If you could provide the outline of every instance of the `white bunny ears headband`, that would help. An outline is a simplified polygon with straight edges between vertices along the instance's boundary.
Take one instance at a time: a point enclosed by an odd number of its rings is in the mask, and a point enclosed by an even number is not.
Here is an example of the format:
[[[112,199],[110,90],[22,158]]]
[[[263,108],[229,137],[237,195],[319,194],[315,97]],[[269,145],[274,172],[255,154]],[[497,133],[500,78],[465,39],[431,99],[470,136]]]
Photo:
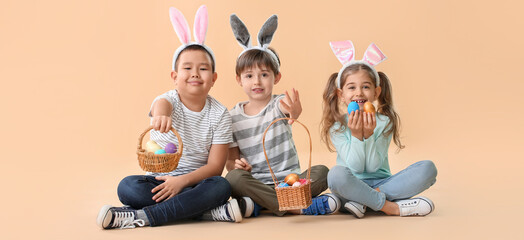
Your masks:
[[[183,50],[188,47],[194,45],[202,46],[211,56],[213,61],[216,65],[215,57],[214,54],[210,48],[204,44],[205,39],[208,26],[208,14],[206,6],[202,5],[197,11],[194,22],[194,27],[193,31],[195,40],[195,42],[191,42],[191,36],[188,24],[183,14],[177,9],[172,6],[169,10],[170,18],[174,29],[182,44],[175,52],[173,57],[172,66],[173,70],[175,70],[175,63],[178,57]]]
[[[277,15],[273,15],[265,21],[258,34],[258,46],[251,46],[251,38],[246,26],[238,17],[235,13],[230,16],[230,23],[234,34],[237,41],[244,50],[239,54],[238,58],[248,51],[253,49],[257,49],[266,52],[270,55],[276,66],[278,66],[278,70],[280,70],[280,66],[278,58],[275,53],[268,48],[270,43],[277,28],[278,24],[278,19]]]
[[[338,59],[343,65],[338,74],[337,79],[337,84],[338,88],[342,88],[341,83],[341,76],[344,70],[348,67],[355,64],[362,64],[366,65],[372,69],[374,75],[376,80],[376,85],[379,86],[380,84],[380,79],[378,73],[375,69],[374,66],[382,62],[387,58],[381,51],[374,43],[370,44],[367,49],[362,60],[354,60],[355,56],[355,50],[352,42],[348,40],[346,41],[329,42],[332,50]]]

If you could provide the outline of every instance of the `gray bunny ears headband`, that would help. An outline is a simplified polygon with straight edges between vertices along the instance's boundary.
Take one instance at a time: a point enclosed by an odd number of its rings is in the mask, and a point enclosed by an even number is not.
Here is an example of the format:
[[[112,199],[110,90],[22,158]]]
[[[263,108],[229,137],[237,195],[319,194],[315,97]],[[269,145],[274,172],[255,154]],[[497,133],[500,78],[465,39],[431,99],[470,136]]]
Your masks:
[[[272,15],[264,24],[260,30],[258,34],[258,46],[251,46],[251,37],[244,23],[240,20],[236,14],[232,14],[230,17],[230,23],[234,34],[237,41],[244,50],[239,54],[238,58],[246,52],[250,50],[257,49],[268,53],[280,70],[280,66],[278,58],[275,53],[268,48],[270,43],[277,28],[278,24],[278,19],[277,15]]]
[[[204,44],[205,39],[208,26],[208,14],[206,6],[202,5],[197,11],[194,22],[194,26],[193,30],[195,42],[191,42],[191,35],[188,23],[183,14],[177,9],[172,6],[169,10],[170,18],[174,29],[182,44],[175,52],[173,58],[172,65],[172,69],[175,70],[175,63],[178,57],[183,50],[190,46],[197,45],[202,47],[211,55],[212,59],[216,67],[216,63],[214,54],[210,48]]]

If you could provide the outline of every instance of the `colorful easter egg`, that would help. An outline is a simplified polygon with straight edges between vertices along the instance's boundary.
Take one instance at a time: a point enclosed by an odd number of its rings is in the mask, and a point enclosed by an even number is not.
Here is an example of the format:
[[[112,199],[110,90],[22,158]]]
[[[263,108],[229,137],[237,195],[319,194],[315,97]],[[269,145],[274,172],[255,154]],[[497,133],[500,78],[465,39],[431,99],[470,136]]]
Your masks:
[[[354,101],[353,101],[349,103],[348,106],[347,110],[350,115],[351,113],[352,112],[358,110],[360,110],[358,103]]]
[[[175,153],[177,150],[177,148],[175,144],[173,143],[167,143],[165,148],[164,149],[166,153]]]
[[[284,182],[282,183],[281,183],[277,186],[280,187],[289,187],[289,185]]]
[[[302,183],[302,185],[307,183],[309,181],[306,179],[300,179],[299,181],[301,185]]]
[[[159,146],[155,141],[151,140],[146,143],[146,150],[147,152],[151,152],[153,153],[157,151],[158,150],[162,149],[163,148]]]
[[[301,185],[302,184],[298,181],[296,182],[291,186],[296,187],[297,187]]]
[[[297,174],[293,173],[290,174],[285,177],[284,182],[288,184],[288,185],[292,185],[296,182],[299,181],[299,176]]]
[[[164,154],[167,152],[163,149],[158,149],[160,150],[155,151],[155,154]]]
[[[374,105],[370,102],[365,102],[365,103],[363,107],[364,112],[370,113],[374,113],[376,111]]]

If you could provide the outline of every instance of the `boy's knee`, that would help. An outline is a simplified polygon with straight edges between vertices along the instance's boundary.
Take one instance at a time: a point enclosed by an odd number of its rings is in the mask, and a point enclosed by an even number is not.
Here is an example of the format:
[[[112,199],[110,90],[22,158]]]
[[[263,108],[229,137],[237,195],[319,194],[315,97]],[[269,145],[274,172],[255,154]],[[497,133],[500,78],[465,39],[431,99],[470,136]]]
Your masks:
[[[243,182],[242,179],[246,177],[251,175],[250,173],[244,170],[239,169],[235,169],[233,170],[228,172],[228,173],[225,177],[225,178],[232,186],[236,186],[235,185]]]
[[[329,168],[324,165],[315,165],[317,166],[312,166],[312,171],[313,171],[319,176],[323,176],[327,177],[329,170]]]

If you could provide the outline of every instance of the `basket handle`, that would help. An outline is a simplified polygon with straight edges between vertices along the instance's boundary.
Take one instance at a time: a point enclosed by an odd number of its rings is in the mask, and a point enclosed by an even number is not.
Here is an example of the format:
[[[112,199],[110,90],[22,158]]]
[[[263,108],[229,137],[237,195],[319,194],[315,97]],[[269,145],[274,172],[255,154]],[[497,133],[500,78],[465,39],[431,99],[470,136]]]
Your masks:
[[[143,139],[146,134],[152,129],[153,129],[153,126],[150,126],[140,135],[138,140],[137,151],[140,151],[142,148]],[[172,131],[178,139],[179,149],[176,151],[182,153],[183,151],[183,145],[182,140],[178,132],[172,127],[171,127],[170,131]]]
[[[264,154],[271,174],[276,188],[278,185],[278,183],[275,175],[271,168],[266,151],[265,146],[265,138],[266,134],[272,125],[277,122],[281,120],[292,120],[298,123],[304,127],[308,134],[310,146],[309,153],[309,164],[307,174],[307,179],[310,180],[311,161],[312,147],[312,143],[310,134],[308,128],[303,124],[297,120],[292,118],[280,118],[276,119],[268,126],[264,132],[262,141],[263,149]]]

